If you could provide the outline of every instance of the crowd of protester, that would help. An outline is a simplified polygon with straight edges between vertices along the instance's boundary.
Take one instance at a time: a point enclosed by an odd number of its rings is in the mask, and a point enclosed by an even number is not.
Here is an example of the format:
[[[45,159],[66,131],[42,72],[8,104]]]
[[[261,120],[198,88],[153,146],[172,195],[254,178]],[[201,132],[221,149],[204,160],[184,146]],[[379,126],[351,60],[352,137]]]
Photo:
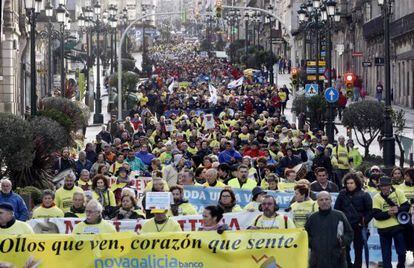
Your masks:
[[[288,228],[305,228],[309,235],[310,267],[361,267],[365,231],[372,218],[379,233],[384,267],[391,267],[391,246],[394,239],[399,267],[404,267],[406,251],[413,249],[412,224],[401,224],[397,217],[402,212],[409,212],[414,195],[414,169],[395,168],[389,177],[376,165],[363,172],[358,171],[363,159],[352,139],[338,136],[336,144],[330,144],[323,129],[311,129],[306,123],[301,130],[292,122],[288,122],[284,113],[290,93],[287,87],[278,88],[265,83],[256,85],[254,77],[246,77],[242,86],[229,89],[226,84],[243,76],[243,72],[225,60],[212,57],[200,57],[192,44],[181,43],[153,47],[151,57],[155,63],[153,76],[138,87],[139,101],[122,123],[114,116],[74,159],[68,148],[62,151],[54,166],[56,176],[66,171],[62,188],[43,191],[42,203],[29,210],[22,198],[12,191],[12,178],[1,180],[0,207],[0,234],[34,233],[26,221],[31,218],[47,218],[74,217],[86,219],[75,226],[73,233],[99,233],[116,232],[115,227],[106,220],[129,220],[150,219],[142,227],[139,233],[181,231],[181,227],[171,216],[198,214],[195,208],[184,196],[185,186],[221,187],[218,203],[207,206],[202,213],[203,224],[199,231],[224,231],[229,228],[223,221],[223,213],[260,210],[260,215],[252,220],[249,229]],[[146,196],[138,197],[133,178],[152,177],[144,192],[171,192],[173,203],[169,210],[145,209]],[[267,191],[294,192],[290,207],[280,212],[276,199]],[[246,207],[240,207],[235,196],[234,189],[251,190],[252,200]],[[211,99],[211,84],[217,89],[216,100]],[[352,263],[350,253],[352,241],[355,255]],[[331,193],[339,193],[333,204]],[[209,122],[213,118],[213,127]]]

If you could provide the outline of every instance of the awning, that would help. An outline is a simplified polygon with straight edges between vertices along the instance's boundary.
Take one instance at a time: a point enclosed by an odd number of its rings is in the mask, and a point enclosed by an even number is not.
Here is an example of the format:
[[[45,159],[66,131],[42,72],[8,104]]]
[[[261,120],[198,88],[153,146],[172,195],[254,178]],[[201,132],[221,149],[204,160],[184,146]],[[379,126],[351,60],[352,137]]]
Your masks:
[[[396,59],[399,60],[414,60],[414,49],[411,50],[397,55]]]

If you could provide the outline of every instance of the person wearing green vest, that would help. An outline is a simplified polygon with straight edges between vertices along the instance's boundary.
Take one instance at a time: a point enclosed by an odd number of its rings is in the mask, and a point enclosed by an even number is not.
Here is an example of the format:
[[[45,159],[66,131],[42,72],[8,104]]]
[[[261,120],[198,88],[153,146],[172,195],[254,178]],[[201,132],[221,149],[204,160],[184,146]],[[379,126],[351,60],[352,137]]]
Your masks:
[[[333,148],[332,153],[332,164],[334,168],[336,175],[336,179],[335,183],[341,188],[342,183],[342,179],[349,171],[351,166],[350,155],[350,148],[346,146],[345,141],[345,137],[343,136],[339,136],[338,140],[338,144]]]
[[[238,166],[237,178],[232,179],[228,182],[228,186],[233,187],[231,188],[236,188],[248,190],[253,190],[253,188],[257,186],[257,182],[255,180],[248,178],[248,167],[245,165],[242,165]]]
[[[384,268],[392,268],[392,245],[393,239],[398,259],[397,267],[405,267],[406,256],[406,249],[404,241],[404,226],[399,222],[398,217],[399,213],[409,212],[410,206],[403,192],[399,189],[395,189],[392,185],[391,178],[386,176],[380,178],[378,186],[379,186],[381,192],[376,194],[373,199],[373,207],[372,214],[374,219],[374,225],[378,230],[380,241],[383,265]]]
[[[363,158],[358,148],[354,147],[354,142],[352,139],[348,139],[347,144],[348,149],[349,147],[349,157],[352,164],[353,169],[358,169],[358,167],[362,164],[363,160]]]

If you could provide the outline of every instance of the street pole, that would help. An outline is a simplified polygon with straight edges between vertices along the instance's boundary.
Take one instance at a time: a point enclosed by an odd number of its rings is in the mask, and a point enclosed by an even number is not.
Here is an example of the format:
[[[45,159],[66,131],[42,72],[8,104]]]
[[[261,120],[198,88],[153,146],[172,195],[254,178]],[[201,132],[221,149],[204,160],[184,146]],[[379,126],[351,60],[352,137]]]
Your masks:
[[[315,19],[316,20],[315,24],[316,26],[315,31],[316,29],[316,81],[319,86],[319,68],[320,52],[320,48],[319,31],[319,19],[317,15]]]
[[[391,117],[392,108],[391,103],[391,95],[390,72],[390,38],[389,25],[391,9],[391,2],[388,0],[386,0],[384,4],[383,10],[384,14],[384,35],[385,65],[385,118],[384,127],[383,150],[383,155],[385,167],[390,168],[395,165],[395,139],[393,133],[393,129]]]
[[[269,17],[269,29],[270,47],[270,52],[271,62],[269,70],[270,74],[270,78],[269,80],[271,85],[273,86],[274,84],[274,67],[273,69],[274,61],[273,53],[272,42],[272,17]]]
[[[52,37],[52,24],[49,18],[48,27],[48,63],[49,67],[48,68],[49,72],[48,85],[48,92],[51,97],[52,95],[52,82],[53,78],[52,57],[51,49]]]
[[[100,89],[101,91],[100,82],[100,22],[98,18],[97,23],[96,31],[97,35],[97,52],[96,57],[97,63],[96,71],[97,69],[96,93],[95,100],[95,111],[93,119],[93,123],[96,124],[102,124],[103,122],[102,106],[101,105],[102,103],[101,98],[101,94]]]
[[[36,22],[36,15],[35,10],[33,7],[30,12],[29,19],[30,24],[31,28],[30,35],[30,54],[31,76],[31,91],[30,95],[31,99],[31,115],[34,116],[37,114],[37,103],[36,82],[36,67],[35,52]]]
[[[246,19],[245,22],[245,52],[246,64],[246,68],[247,66],[248,50],[248,19]]]
[[[111,65],[110,70],[111,75],[114,71],[114,31],[115,30],[111,29],[110,42],[111,42],[110,46],[111,52],[110,67]]]
[[[62,97],[66,97],[65,82],[65,76],[64,59],[64,55],[65,51],[64,46],[64,40],[65,38],[64,33],[65,27],[64,22],[61,23],[60,42],[61,61],[60,63],[61,71],[61,93]]]
[[[90,38],[91,34],[90,34],[89,30],[86,30],[86,34],[87,50],[86,72],[86,81],[87,85],[86,86],[85,101],[85,105],[89,107],[90,86],[90,76],[91,58],[91,45]]]
[[[126,36],[131,27],[138,22],[150,16],[158,16],[175,15],[182,14],[179,12],[171,12],[167,13],[159,13],[149,14],[139,17],[132,22],[127,26],[120,39],[120,43],[118,47],[117,56],[117,60],[118,68],[117,72],[118,78],[118,120],[122,120],[122,67],[122,46],[125,40],[126,40]]]
[[[328,27],[327,31],[328,37],[328,47],[327,56],[328,62],[327,60],[328,76],[328,88],[332,87],[332,76],[331,78],[332,70],[332,43],[331,28],[332,24],[331,22],[331,18],[328,18]],[[328,116],[328,120],[326,130],[328,138],[330,144],[333,144],[334,140],[334,104],[332,103],[328,103],[328,109],[329,107]]]

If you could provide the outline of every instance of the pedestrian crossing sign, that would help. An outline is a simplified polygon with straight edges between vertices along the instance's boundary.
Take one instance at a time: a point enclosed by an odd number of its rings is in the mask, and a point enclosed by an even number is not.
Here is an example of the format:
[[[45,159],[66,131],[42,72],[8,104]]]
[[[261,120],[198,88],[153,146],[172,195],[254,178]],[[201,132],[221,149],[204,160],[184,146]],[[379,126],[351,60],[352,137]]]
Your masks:
[[[318,94],[319,90],[319,88],[318,84],[306,84],[305,87],[305,96],[308,97],[312,97]]]

